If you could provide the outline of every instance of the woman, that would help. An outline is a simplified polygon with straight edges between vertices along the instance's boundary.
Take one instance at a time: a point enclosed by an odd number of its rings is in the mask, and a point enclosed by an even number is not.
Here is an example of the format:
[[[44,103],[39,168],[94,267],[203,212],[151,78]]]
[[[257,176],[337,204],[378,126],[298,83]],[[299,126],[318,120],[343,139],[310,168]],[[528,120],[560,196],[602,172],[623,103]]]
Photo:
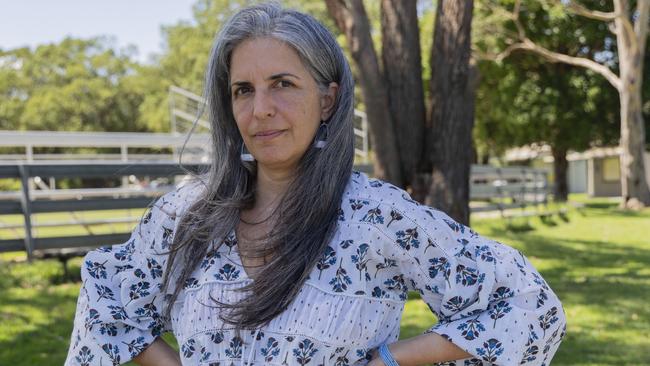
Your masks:
[[[210,172],[160,198],[134,231],[128,242],[88,253],[82,269],[83,282],[66,365],[119,364],[132,359],[143,365],[266,365],[418,365],[438,363],[461,365],[548,365],[565,333],[565,317],[559,300],[523,254],[507,246],[481,237],[437,210],[418,204],[399,188],[353,171],[353,81],[347,62],[332,35],[312,17],[274,5],[260,5],[241,10],[226,23],[215,40],[206,79],[214,154]],[[440,321],[421,336],[397,342],[401,317],[408,291],[417,291]],[[180,355],[158,337],[165,331],[173,331],[180,345]]]

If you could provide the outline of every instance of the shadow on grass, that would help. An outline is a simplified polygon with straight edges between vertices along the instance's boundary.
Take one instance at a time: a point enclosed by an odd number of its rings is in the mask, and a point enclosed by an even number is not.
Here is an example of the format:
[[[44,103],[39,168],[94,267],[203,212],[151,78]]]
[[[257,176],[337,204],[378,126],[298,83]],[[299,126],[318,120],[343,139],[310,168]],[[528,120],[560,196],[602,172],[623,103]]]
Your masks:
[[[598,209],[607,209],[614,208],[618,207],[618,204],[614,202],[588,202],[583,204],[585,208]]]
[[[76,283],[81,282],[81,269],[79,264],[73,264],[68,261],[66,270],[59,273],[55,276],[52,276],[50,280],[52,284]],[[63,267],[63,264],[60,265]]]
[[[517,233],[523,233],[531,231],[535,229],[530,223],[528,219],[523,220],[514,220],[508,221],[506,225],[506,229],[510,232]]]
[[[553,218],[551,215],[543,215],[545,216],[540,216],[540,220],[545,226],[552,227],[557,226],[558,224]]]
[[[27,262],[8,264],[0,262],[0,292],[14,287],[25,288],[39,286],[43,286],[67,284],[73,284],[81,281],[80,266],[78,263],[74,264],[68,263],[68,274],[64,273],[63,266],[50,260],[48,261],[36,261],[32,264]]]
[[[564,212],[559,212],[558,214],[558,218],[565,223],[571,222],[570,221],[570,219],[568,215]]]
[[[647,214],[643,212],[631,210],[629,210],[617,209],[619,208],[612,210],[612,212],[618,215],[626,217],[640,217],[647,216]]]
[[[47,315],[46,321],[36,321],[28,315],[12,316],[11,322],[6,322],[5,326],[11,325],[15,330],[13,336],[5,340],[0,340],[0,365],[58,365],[63,364],[66,355],[73,324],[74,311],[76,304],[77,292],[75,287],[75,291],[50,291],[44,290],[38,291],[39,295],[22,298],[13,291],[3,294],[3,298],[0,303],[3,307],[25,309],[26,312],[35,311]],[[8,335],[13,335],[11,329]]]
[[[31,263],[26,262],[4,263],[0,265],[0,333],[0,365],[63,365],[69,342],[79,288],[78,282],[80,269],[78,261],[70,261],[69,266],[69,276],[65,276],[61,264],[54,260],[36,260]]]

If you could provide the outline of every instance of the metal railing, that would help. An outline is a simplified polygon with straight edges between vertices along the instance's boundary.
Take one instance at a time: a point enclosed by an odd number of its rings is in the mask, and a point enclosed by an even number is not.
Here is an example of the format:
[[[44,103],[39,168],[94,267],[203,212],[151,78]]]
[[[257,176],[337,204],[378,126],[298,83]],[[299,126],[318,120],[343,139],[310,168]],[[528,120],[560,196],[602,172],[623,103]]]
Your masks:
[[[34,251],[53,249],[87,247],[120,243],[128,239],[130,232],[122,232],[107,234],[93,234],[91,225],[135,222],[129,218],[113,218],[84,220],[75,216],[75,212],[120,209],[144,209],[162,194],[172,189],[174,185],[142,188],[57,189],[41,190],[35,189],[28,184],[29,179],[83,178],[114,178],[127,176],[176,178],[187,173],[175,162],[139,162],[135,163],[82,161],[67,162],[63,161],[34,163],[24,162],[0,163],[0,178],[10,178],[19,179],[21,183],[20,191],[0,192],[0,215],[22,215],[24,224],[0,224],[0,229],[17,231],[24,227],[24,238],[0,239],[0,252],[25,250],[31,260]],[[548,203],[548,174],[546,170],[523,167],[496,167],[473,165],[471,170],[470,197],[472,201],[483,200],[489,203],[484,206],[472,208],[472,212],[496,210],[502,212],[510,208],[522,208]],[[55,237],[34,236],[34,229],[40,227],[55,227],[81,226],[87,229],[87,235]],[[68,212],[73,219],[34,223],[33,214]],[[195,172],[208,167],[206,163],[183,164],[183,168]],[[371,172],[372,166],[358,164],[355,169]]]
[[[471,207],[471,212],[498,211],[503,215],[505,209],[535,207],[540,204],[544,205],[548,204],[549,187],[547,170],[522,166],[497,167],[482,165],[471,165],[470,200],[475,201],[487,201],[487,205]]]
[[[0,147],[25,147],[25,154],[12,154],[0,155],[0,161],[15,160],[24,160],[30,162],[42,160],[113,160],[125,162],[140,160],[162,160],[169,161],[169,154],[152,153],[148,154],[131,154],[128,149],[139,148],[145,148],[153,150],[162,148],[177,149],[185,144],[186,136],[180,134],[160,133],[112,132],[78,132],[56,131],[8,131],[0,130]],[[197,133],[185,145],[188,152],[183,154],[184,161],[199,161],[198,157],[206,155],[205,150],[210,144],[210,138],[208,134]],[[33,149],[38,147],[104,148],[112,148],[119,149],[119,153],[109,154],[71,153],[51,154],[36,154]]]
[[[23,216],[24,238],[0,240],[0,252],[25,250],[30,260],[35,252],[39,250],[84,247],[92,247],[120,243],[128,240],[131,232],[122,232],[107,234],[94,234],[88,229],[88,235],[47,237],[36,237],[33,230],[38,227],[80,225],[87,228],[91,225],[102,223],[107,224],[129,222],[126,218],[98,219],[86,221],[76,219],[71,222],[53,222],[34,225],[33,215],[40,213],[69,212],[74,216],[75,211],[95,211],[119,209],[143,209],[149,206],[157,196],[173,188],[173,185],[140,190],[128,189],[78,190],[57,190],[44,193],[30,189],[28,179],[36,177],[68,178],[81,177],[88,178],[93,177],[112,178],[130,175],[173,178],[187,173],[176,163],[115,163],[79,162],[0,164],[0,178],[16,178],[21,180],[20,192],[6,193],[0,198],[0,215],[12,215],[19,214]],[[183,168],[196,172],[206,164],[184,164]],[[11,225],[3,225],[7,229],[16,228]]]
[[[178,165],[172,162],[132,162],[62,161],[58,162],[24,162],[0,163],[0,179],[9,178],[20,179],[20,191],[0,192],[0,218],[4,215],[22,215],[23,224],[11,224],[0,222],[0,230],[12,231],[18,234],[13,239],[0,239],[0,252],[19,251],[25,250],[31,261],[35,251],[43,251],[117,244],[127,241],[131,232],[119,232],[108,234],[95,234],[91,228],[94,224],[109,224],[137,223],[133,218],[119,217],[84,219],[77,216],[77,212],[123,209],[143,209],[149,206],[157,197],[174,188],[175,184],[142,188],[123,187],[119,188],[67,189],[55,189],[45,186],[43,191],[29,184],[29,180],[37,180],[65,178],[117,178],[129,176],[146,177],[161,177],[177,181],[179,177],[186,174],[185,169],[195,172],[206,169],[209,164],[199,163]],[[41,228],[81,226],[86,229],[86,235],[71,235],[54,237],[35,235],[35,229]],[[34,223],[34,215],[44,213],[64,213],[69,213],[71,220],[58,220]],[[368,165],[357,165],[354,169],[370,172],[372,167]],[[23,227],[25,233],[21,239],[19,231]]]

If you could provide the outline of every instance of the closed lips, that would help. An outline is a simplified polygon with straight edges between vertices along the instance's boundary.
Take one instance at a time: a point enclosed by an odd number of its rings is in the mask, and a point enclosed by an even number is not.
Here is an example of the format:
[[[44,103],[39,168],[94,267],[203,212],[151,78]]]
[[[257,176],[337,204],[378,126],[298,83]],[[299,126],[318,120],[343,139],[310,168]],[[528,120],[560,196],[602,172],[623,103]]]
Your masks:
[[[285,131],[286,130],[271,130],[267,131],[263,131],[255,134],[255,136],[269,136],[278,134]]]

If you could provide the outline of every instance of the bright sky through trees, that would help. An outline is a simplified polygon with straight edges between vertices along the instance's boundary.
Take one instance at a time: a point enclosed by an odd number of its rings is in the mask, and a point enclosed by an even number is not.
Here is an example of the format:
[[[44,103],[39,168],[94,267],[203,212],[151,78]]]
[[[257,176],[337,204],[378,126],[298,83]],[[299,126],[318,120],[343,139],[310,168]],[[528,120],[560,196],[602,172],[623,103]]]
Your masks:
[[[78,38],[88,38],[101,35],[115,36],[115,45],[118,49],[133,43],[138,49],[137,59],[144,62],[150,53],[160,53],[162,40],[160,25],[172,25],[179,21],[192,19],[191,8],[195,0],[167,0],[163,1],[149,0],[63,0],[59,1],[39,0],[24,0],[16,1],[0,0],[0,49],[6,50],[24,46],[34,46],[46,43],[59,42],[68,35]]]

